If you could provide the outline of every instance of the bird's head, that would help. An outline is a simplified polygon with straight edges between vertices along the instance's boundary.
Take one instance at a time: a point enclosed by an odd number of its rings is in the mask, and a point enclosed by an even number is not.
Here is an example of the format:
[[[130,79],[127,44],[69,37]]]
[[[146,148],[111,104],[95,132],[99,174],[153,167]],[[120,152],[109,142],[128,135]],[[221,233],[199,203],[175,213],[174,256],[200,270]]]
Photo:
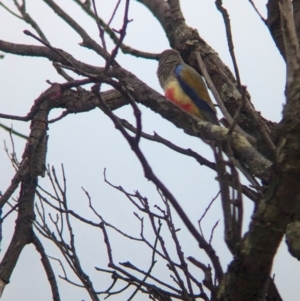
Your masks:
[[[159,58],[159,65],[164,64],[178,64],[183,62],[183,61],[178,51],[173,49],[167,49],[160,54],[158,58]]]
[[[174,72],[176,68],[178,65],[183,63],[183,61],[178,51],[172,49],[168,49],[164,51],[159,55],[159,62],[157,71],[157,75],[161,86],[164,88],[165,85],[170,78],[174,76]]]

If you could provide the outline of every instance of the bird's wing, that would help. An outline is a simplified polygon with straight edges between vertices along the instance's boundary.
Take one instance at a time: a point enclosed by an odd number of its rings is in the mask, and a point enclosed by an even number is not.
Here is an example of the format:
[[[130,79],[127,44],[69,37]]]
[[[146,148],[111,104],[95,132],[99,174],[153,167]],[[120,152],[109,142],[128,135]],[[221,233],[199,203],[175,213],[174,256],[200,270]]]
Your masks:
[[[189,96],[190,98],[195,104],[203,114],[211,123],[219,125],[219,122],[216,115],[216,111],[211,101],[207,91],[206,87],[202,78],[194,69],[187,65],[178,65],[175,70],[176,77],[181,87],[185,94]]]

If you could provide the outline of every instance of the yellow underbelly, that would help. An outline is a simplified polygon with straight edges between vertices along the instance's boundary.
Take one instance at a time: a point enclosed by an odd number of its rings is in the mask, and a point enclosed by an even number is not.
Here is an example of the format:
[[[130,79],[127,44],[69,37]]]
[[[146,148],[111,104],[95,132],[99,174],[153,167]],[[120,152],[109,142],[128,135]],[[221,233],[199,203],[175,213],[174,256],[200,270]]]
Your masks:
[[[176,81],[170,81],[165,88],[165,96],[178,106],[185,111],[189,112],[189,113],[194,115],[203,120],[207,120],[198,108],[190,98],[190,97],[186,95],[180,86]]]

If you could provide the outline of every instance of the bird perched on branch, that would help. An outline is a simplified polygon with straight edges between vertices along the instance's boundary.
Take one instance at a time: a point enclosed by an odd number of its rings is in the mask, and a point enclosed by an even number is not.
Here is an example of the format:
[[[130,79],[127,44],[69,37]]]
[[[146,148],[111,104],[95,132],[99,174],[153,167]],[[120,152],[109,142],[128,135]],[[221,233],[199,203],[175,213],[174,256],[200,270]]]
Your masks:
[[[216,113],[216,110],[211,100],[204,82],[202,78],[198,72],[187,64],[185,64],[177,50],[169,49],[162,52],[159,56],[159,63],[157,71],[157,75],[161,86],[165,92],[165,96],[184,110],[196,116],[202,120],[210,122],[214,124],[219,125]]]
[[[220,125],[216,114],[216,110],[211,100],[204,82],[202,78],[198,72],[183,61],[178,51],[169,49],[162,52],[159,56],[159,63],[157,71],[157,74],[160,84],[164,91],[166,97],[176,104],[182,109],[196,116],[202,120],[210,122],[216,125]],[[234,159],[234,163],[255,187],[257,184],[254,178],[249,173],[238,161]]]

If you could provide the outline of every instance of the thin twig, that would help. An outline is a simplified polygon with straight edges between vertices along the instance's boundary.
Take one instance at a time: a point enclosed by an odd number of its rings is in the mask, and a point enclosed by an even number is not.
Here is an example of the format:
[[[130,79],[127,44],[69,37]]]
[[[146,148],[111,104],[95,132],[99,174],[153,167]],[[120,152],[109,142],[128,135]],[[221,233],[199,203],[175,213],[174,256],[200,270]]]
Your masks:
[[[226,31],[227,39],[229,50],[233,64],[237,82],[238,89],[241,90],[241,83],[238,66],[235,55],[234,49],[234,45],[232,37],[230,20],[229,15],[227,11],[222,5],[222,0],[216,0],[215,3],[217,8],[221,13],[223,17],[224,22]]]
[[[213,243],[212,242],[214,232],[216,228],[217,227],[220,220],[218,220],[213,227],[211,231],[210,239],[209,240],[209,244]]]
[[[214,85],[208,73],[205,65],[203,61],[199,52],[195,52],[195,56],[198,63],[200,69],[206,81],[209,88],[212,92],[215,99],[221,111],[230,125],[231,124],[233,123],[233,119],[232,117],[227,110],[223,102],[223,101]],[[246,138],[252,145],[255,145],[256,141],[256,139],[247,133],[237,125],[236,124],[235,130],[240,134]]]
[[[263,22],[265,24],[267,24],[267,21],[262,15],[259,11],[256,6],[252,0],[249,0],[250,3],[260,18]]]
[[[123,25],[121,29],[119,30],[120,36],[118,42],[117,42],[115,47],[111,53],[110,57],[106,60],[105,70],[109,70],[108,69],[113,61],[114,61],[117,55],[119,49],[126,35],[126,31],[128,23],[132,21],[128,19],[129,7],[130,0],[126,0],[125,4],[125,8],[123,20]]]
[[[206,208],[204,212],[198,221],[199,228],[199,232],[200,231],[202,236],[204,237],[201,226],[201,222],[206,215],[212,205],[219,195],[220,194],[220,190],[215,197],[214,197]]]
[[[27,140],[29,137],[17,131],[16,131],[11,127],[9,127],[1,123],[0,122],[0,127],[12,134],[24,139]]]
[[[136,294],[140,289],[142,287],[146,280],[151,274],[151,272],[156,262],[155,259],[156,250],[158,241],[158,236],[156,236],[152,253],[151,264],[146,274],[142,280],[142,282],[138,285],[136,289],[133,293],[128,300],[129,301],[133,299]],[[160,223],[158,230],[158,234],[160,233],[161,229],[161,225]]]
[[[103,21],[100,17],[95,15],[94,11],[88,6],[78,0],[72,0],[76,3],[82,8],[82,10],[86,12],[88,16],[89,16],[95,20],[98,18],[97,22],[99,22],[102,27],[114,43],[116,44],[119,42],[119,38],[110,26]],[[123,43],[121,43],[120,47],[123,53],[128,54],[130,54],[137,57],[148,59],[153,59],[157,60],[159,54],[146,52],[135,49]]]
[[[109,27],[116,13],[121,2],[121,0],[118,0],[118,2],[116,4],[112,14],[106,26],[107,27]]]
[[[37,250],[40,254],[41,256],[41,260],[49,282],[51,287],[53,301],[61,301],[58,288],[54,272],[51,265],[47,255],[46,254],[43,246],[41,242],[34,232],[33,234],[32,241],[32,242],[35,246]]]
[[[1,2],[0,1],[0,6],[1,6],[11,14],[16,17],[22,20],[23,18],[20,16],[19,16],[11,10],[5,5]]]
[[[94,13],[96,17],[95,19],[98,27],[100,39],[101,39],[102,45],[105,51],[107,51],[107,48],[104,35],[105,32],[101,26],[97,11],[97,6],[96,8],[95,0],[92,0],[93,5]]]

